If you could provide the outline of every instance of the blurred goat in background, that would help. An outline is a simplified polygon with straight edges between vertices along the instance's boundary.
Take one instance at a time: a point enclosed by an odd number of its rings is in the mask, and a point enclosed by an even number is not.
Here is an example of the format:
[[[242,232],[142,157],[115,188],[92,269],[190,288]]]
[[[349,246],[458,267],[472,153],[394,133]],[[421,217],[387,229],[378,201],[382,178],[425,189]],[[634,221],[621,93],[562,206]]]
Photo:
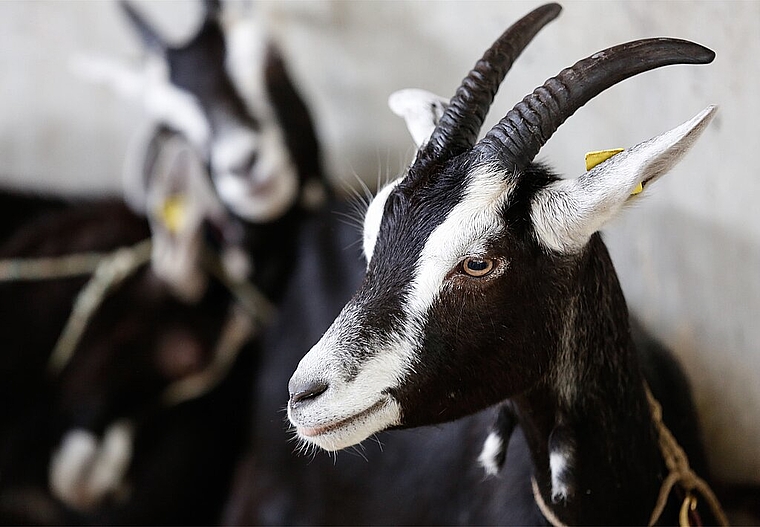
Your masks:
[[[4,315],[0,331],[4,340],[2,394],[5,402],[0,431],[0,517],[10,523],[213,523],[218,516],[236,458],[245,440],[249,419],[250,383],[257,352],[250,338],[266,315],[268,300],[276,301],[291,261],[298,217],[305,212],[301,196],[303,187],[319,197],[321,175],[314,133],[308,116],[276,50],[270,46],[258,66],[267,112],[254,113],[237,91],[225,68],[226,48],[217,2],[208,2],[199,32],[183,46],[167,47],[128,3],[121,6],[148,43],[151,53],[139,91],[149,111],[157,97],[161,113],[137,154],[129,187],[129,206],[119,200],[71,201],[49,196],[3,194],[9,218],[0,249],[5,264],[1,299]],[[242,211],[219,200],[216,186],[252,196]],[[187,109],[200,119],[186,127]],[[122,81],[127,70],[109,69]],[[71,271],[72,258],[81,269]]]

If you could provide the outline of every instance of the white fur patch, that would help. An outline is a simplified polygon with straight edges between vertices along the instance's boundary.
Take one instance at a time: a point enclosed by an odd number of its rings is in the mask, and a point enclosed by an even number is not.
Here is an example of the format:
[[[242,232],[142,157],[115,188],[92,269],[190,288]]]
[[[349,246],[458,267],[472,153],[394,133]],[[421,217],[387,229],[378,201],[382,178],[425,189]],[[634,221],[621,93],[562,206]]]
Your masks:
[[[384,211],[385,204],[392,190],[398,185],[402,178],[398,178],[387,185],[377,193],[375,197],[371,202],[365,214],[363,229],[363,251],[368,265],[373,254]]]
[[[302,439],[328,450],[337,450],[360,442],[374,433],[399,423],[400,409],[397,402],[383,393],[385,389],[398,383],[400,375],[409,370],[405,343],[402,337],[367,361],[351,381],[346,380],[346,361],[350,361],[352,350],[345,347],[345,342],[356,325],[351,304],[348,304],[322,338],[302,359],[290,383],[296,385],[307,385],[309,380],[320,380],[329,383],[329,389],[316,400],[294,407],[289,404],[288,415]]]
[[[101,441],[90,432],[82,429],[75,429],[68,432],[64,437],[59,448],[52,455],[49,474],[51,492],[69,506],[77,510],[86,511],[96,506],[108,495],[118,490],[122,483],[132,458],[132,446],[134,433],[132,425],[127,420],[113,423],[106,431]]]
[[[225,65],[230,78],[249,109],[258,119],[269,121],[274,120],[274,111],[270,104],[265,84],[264,67],[268,44],[268,36],[260,22],[248,16],[244,18],[239,18],[225,23],[225,30],[227,51]]]
[[[258,134],[246,128],[236,126],[221,134],[212,142],[212,179],[222,201],[241,217],[253,222],[269,222],[277,219],[285,213],[298,197],[298,178],[296,169],[287,150],[280,130],[273,126],[263,127]],[[253,154],[257,155],[255,162],[248,172],[240,173],[236,168]]]
[[[567,484],[568,455],[564,452],[551,452],[549,458],[552,487],[552,499],[555,503],[561,500],[567,500],[570,490]]]
[[[487,475],[492,476],[496,476],[499,472],[501,468],[501,464],[498,462],[498,458],[504,454],[504,442],[500,434],[494,432],[490,432],[486,439],[482,450],[478,458],[478,462],[484,469]]]

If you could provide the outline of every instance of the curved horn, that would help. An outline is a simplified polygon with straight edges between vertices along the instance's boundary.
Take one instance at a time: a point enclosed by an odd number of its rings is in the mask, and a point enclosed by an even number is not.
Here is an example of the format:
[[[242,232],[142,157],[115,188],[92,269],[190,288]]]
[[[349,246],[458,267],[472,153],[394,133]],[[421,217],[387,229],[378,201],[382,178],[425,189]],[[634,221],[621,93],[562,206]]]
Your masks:
[[[164,40],[147,21],[136,9],[133,5],[125,0],[122,0],[118,3],[138,33],[145,46],[150,49],[161,52],[167,50],[167,45]]]
[[[522,100],[498,122],[474,148],[487,156],[500,157],[510,168],[523,168],[529,164],[560,125],[583,105],[603,91],[617,83],[640,73],[664,66],[675,64],[705,64],[714,60],[714,52],[698,44],[684,40],[665,38],[656,38],[629,42],[599,52],[578,62],[547,81]]]
[[[558,16],[562,7],[554,2],[537,8],[512,25],[496,40],[461,83],[430,139],[418,159],[427,157],[435,159],[442,155],[449,157],[471,148],[475,143],[489,108],[492,103],[499,86],[516,59],[528,44],[543,27]]]

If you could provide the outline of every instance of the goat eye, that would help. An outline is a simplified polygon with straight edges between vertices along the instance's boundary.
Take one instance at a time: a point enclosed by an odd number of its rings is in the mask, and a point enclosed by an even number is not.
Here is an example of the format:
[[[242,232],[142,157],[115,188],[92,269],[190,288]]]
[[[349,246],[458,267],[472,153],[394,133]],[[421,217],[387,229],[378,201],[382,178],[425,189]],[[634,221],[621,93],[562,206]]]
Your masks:
[[[482,277],[490,273],[494,267],[494,261],[488,258],[472,257],[466,257],[462,263],[462,268],[467,275],[474,277]]]

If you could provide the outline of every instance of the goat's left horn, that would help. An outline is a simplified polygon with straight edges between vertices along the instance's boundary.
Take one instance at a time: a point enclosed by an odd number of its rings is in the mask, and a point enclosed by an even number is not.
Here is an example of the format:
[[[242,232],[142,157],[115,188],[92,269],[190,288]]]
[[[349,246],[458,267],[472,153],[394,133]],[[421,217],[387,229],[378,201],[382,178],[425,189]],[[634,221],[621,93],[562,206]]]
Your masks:
[[[707,48],[693,42],[677,39],[657,38],[633,41],[604,50],[584,59],[550,79],[527,96],[511,110],[486,135],[474,148],[482,154],[499,159],[509,168],[523,168],[529,164],[560,125],[584,104],[606,89],[634,75],[660,67],[675,64],[707,64],[714,59],[715,53]]]
[[[543,27],[558,16],[562,7],[554,2],[537,8],[516,22],[503,33],[485,53],[472,70],[464,79],[452,98],[448,107],[418,159],[438,159],[442,156],[451,157],[467,150],[474,145],[491,104],[501,83],[516,59]]]
[[[136,9],[131,3],[125,0],[122,0],[118,3],[138,33],[144,44],[148,48],[160,52],[165,51],[168,47],[165,41]]]
[[[204,3],[205,15],[205,19],[212,19],[218,17],[221,12],[222,8],[220,0],[204,0],[203,5]]]

